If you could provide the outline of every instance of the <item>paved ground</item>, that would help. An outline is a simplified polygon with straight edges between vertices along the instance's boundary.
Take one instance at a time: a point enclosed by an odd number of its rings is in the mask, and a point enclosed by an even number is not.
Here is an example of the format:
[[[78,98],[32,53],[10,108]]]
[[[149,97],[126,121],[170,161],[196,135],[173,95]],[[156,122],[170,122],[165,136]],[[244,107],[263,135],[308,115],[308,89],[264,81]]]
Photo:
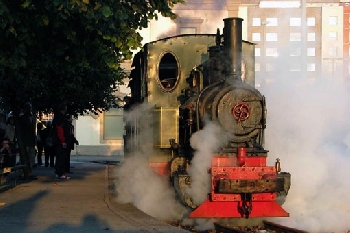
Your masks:
[[[155,219],[138,210],[133,206],[129,204],[122,204],[112,203],[109,198],[111,193],[109,186],[110,179],[109,174],[118,161],[112,157],[73,156],[71,160],[72,170],[71,179],[62,181],[55,178],[53,168],[40,167],[35,169],[34,174],[38,176],[39,180],[27,181],[21,180],[17,182],[17,186],[8,189],[2,184],[0,191],[0,232],[17,233],[23,232],[34,233],[54,232],[53,233],[85,232],[89,233],[108,232],[188,232]],[[10,179],[8,185],[14,185],[14,180]]]

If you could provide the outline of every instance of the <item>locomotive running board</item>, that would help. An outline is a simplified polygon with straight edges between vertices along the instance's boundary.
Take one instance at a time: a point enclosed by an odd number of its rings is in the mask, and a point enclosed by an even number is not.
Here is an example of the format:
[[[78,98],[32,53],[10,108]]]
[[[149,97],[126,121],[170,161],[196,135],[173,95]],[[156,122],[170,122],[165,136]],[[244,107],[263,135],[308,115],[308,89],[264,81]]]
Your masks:
[[[194,210],[189,216],[191,218],[241,218],[245,217],[239,212],[239,202],[213,202],[208,199]],[[260,201],[258,202],[252,202],[252,209],[250,215],[249,213],[249,218],[254,217],[289,217],[289,213],[288,213],[278,204],[274,201],[268,201],[264,202]]]

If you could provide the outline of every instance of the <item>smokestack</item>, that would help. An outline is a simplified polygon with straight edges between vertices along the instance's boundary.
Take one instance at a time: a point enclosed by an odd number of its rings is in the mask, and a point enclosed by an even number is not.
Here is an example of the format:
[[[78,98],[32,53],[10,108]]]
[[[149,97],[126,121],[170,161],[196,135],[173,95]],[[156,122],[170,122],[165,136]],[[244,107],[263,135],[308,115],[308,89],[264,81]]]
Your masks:
[[[224,35],[224,44],[227,58],[228,62],[228,67],[227,74],[229,78],[240,79],[242,71],[241,72],[242,52],[242,24],[243,18],[233,17],[224,19],[224,27],[223,31]]]

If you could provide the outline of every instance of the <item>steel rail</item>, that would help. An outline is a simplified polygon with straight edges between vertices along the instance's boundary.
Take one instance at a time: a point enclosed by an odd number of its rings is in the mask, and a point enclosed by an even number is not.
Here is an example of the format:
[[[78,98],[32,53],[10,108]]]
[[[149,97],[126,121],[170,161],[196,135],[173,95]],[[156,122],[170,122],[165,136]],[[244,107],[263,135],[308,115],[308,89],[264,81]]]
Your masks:
[[[287,227],[282,225],[267,221],[263,221],[264,225],[266,229],[275,231],[277,233],[307,233],[309,232],[305,231],[293,228]]]

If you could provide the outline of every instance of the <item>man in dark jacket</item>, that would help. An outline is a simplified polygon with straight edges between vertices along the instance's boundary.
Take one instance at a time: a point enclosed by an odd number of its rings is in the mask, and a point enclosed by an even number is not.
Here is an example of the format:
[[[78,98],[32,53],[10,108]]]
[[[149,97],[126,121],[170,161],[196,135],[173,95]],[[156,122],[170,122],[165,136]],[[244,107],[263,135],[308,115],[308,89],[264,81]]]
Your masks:
[[[45,159],[45,167],[51,166],[49,167],[54,167],[55,161],[54,163],[55,157],[55,148],[52,139],[53,139],[52,134],[53,134],[52,123],[53,122],[49,121],[46,124],[46,128],[42,130],[42,140],[44,145]]]
[[[52,122],[54,133],[54,137],[56,160],[55,169],[56,177],[62,179],[67,179],[71,178],[66,175],[66,167],[68,150],[67,139],[69,138],[70,130],[69,124],[66,118],[67,106],[63,104],[62,104],[58,106],[58,110],[54,115],[53,122]]]
[[[19,136],[22,144],[20,153],[21,163],[21,164],[28,165],[28,167],[26,168],[24,173],[25,177],[30,178],[35,178],[32,173],[32,168],[34,167],[35,163],[35,155],[36,135],[35,131],[36,125],[36,118],[33,114],[32,111],[32,107],[31,103],[27,102],[24,106],[23,110],[23,114],[19,117],[20,131]]]

